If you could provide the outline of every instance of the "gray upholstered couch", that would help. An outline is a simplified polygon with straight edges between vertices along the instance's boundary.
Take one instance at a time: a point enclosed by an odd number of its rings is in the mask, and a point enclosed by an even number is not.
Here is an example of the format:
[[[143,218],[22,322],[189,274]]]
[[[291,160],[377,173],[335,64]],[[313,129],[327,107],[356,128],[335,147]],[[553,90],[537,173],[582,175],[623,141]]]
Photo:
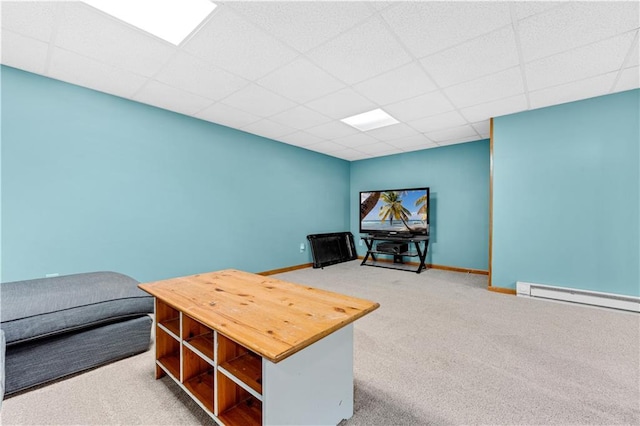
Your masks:
[[[4,392],[8,395],[53,380],[148,350],[150,346],[150,333],[152,320],[148,314],[153,313],[153,298],[137,288],[137,281],[128,276],[112,272],[96,272],[48,278],[2,283],[0,289],[0,326],[6,341],[6,351],[3,364]]]
[[[4,366],[5,348],[6,348],[4,332],[0,328],[0,408],[1,410],[2,400],[4,396]]]

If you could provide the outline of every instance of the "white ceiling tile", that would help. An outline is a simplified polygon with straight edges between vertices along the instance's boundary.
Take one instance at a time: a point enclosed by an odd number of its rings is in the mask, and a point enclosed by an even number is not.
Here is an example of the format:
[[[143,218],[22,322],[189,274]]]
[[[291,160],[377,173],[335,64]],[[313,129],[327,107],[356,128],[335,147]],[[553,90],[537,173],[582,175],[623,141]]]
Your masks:
[[[378,157],[380,155],[376,155],[361,153],[361,155],[360,157],[355,159],[356,160],[350,160],[352,161],[361,160]]]
[[[503,71],[475,80],[449,87],[444,91],[452,102],[460,108],[488,102],[522,93],[524,93],[524,89],[520,66]]]
[[[366,19],[375,12],[366,2],[318,2],[306,1],[304,2],[229,2],[228,6],[236,10],[249,20],[294,48],[301,52],[305,52],[325,42]]]
[[[224,99],[224,104],[231,106],[257,116],[266,117],[273,115],[295,106],[295,103],[262,87],[255,84],[251,84]]]
[[[333,152],[331,155],[337,158],[343,159],[349,161],[354,161],[371,157],[371,156],[352,149],[347,148],[343,150]]]
[[[403,138],[420,134],[416,130],[409,126],[403,123],[398,123],[393,125],[380,128],[368,131],[367,132],[368,135],[382,141],[390,141],[388,140]]]
[[[522,94],[486,103],[461,109],[460,111],[467,120],[471,122],[476,122],[482,120],[488,120],[489,118],[501,116],[523,111],[528,109],[527,100],[526,96],[523,94]]]
[[[432,132],[426,134],[427,137],[432,140],[439,144],[442,142],[456,140],[465,140],[471,138],[473,138],[469,140],[478,140],[479,136],[472,126],[468,125],[461,126]]]
[[[471,80],[518,65],[519,61],[513,29],[510,25],[500,29],[422,59],[421,63],[429,73],[432,78],[442,87],[446,87],[463,82]]]
[[[388,144],[404,150],[410,150],[419,149],[431,147],[435,147],[437,145],[424,135],[423,134],[419,134],[414,136],[388,141]]]
[[[259,120],[261,118],[257,116],[221,103],[217,103],[203,110],[196,114],[196,117],[212,122],[235,128],[239,128]]]
[[[389,8],[381,13],[401,40],[416,57],[422,57],[453,46],[511,23],[511,17],[507,2],[402,2],[398,6]]]
[[[47,59],[49,44],[44,42],[17,34],[7,30],[3,30],[1,40],[1,63],[13,67],[35,73],[44,74],[47,66]]]
[[[156,81],[150,80],[133,98],[133,100],[187,115],[192,115],[212,104],[211,100],[175,88]]]
[[[438,88],[417,63],[413,62],[355,85],[354,89],[368,98],[381,105],[385,105],[411,98],[423,93],[434,91]]]
[[[349,87],[339,91],[307,103],[307,106],[323,114],[336,119],[340,119],[375,109],[377,105],[362,96]]]
[[[612,72],[602,75],[545,89],[530,92],[529,96],[532,108],[538,108],[565,103],[588,98],[600,95],[610,89],[616,77],[616,72]]]
[[[456,111],[452,111],[445,113],[423,118],[415,121],[409,122],[409,125],[420,132],[425,133],[433,132],[438,130],[460,126],[467,124],[467,121]]]
[[[411,61],[411,58],[398,43],[394,37],[387,29],[380,18],[374,18],[344,33],[327,43],[308,53],[308,57],[318,65],[343,81],[349,84],[353,84],[385,72]]]
[[[360,146],[373,144],[379,141],[378,140],[364,133],[358,133],[354,134],[337,138],[332,138],[335,142],[346,147],[355,148]]]
[[[3,30],[10,30],[20,34],[46,42],[50,41],[55,23],[56,16],[60,11],[64,9],[64,4],[57,2],[28,2],[2,1],[1,20]]]
[[[346,147],[332,141],[324,141],[316,143],[306,146],[305,148],[320,152],[324,152],[325,153],[335,151],[340,151],[345,149]]]
[[[394,4],[394,2],[392,1],[371,1],[367,3],[372,7],[378,11],[385,9]]]
[[[632,67],[640,65],[640,50],[638,44],[638,38],[640,35],[640,31],[636,32],[636,37],[628,53],[629,57],[627,60],[628,61],[625,65],[625,67]]]
[[[272,121],[268,119],[264,119],[259,121],[255,122],[241,128],[241,130],[251,133],[270,138],[274,139],[285,135],[290,134],[296,131],[294,128]]]
[[[53,51],[49,67],[48,75],[54,78],[107,93],[127,98],[130,98],[139,89],[144,85],[147,79],[138,75],[68,51],[56,48]]]
[[[484,120],[474,123],[472,123],[472,127],[481,135],[489,135],[490,131],[490,120]]]
[[[159,72],[155,79],[166,84],[206,97],[210,99],[218,100],[223,98],[247,85],[248,81],[240,77],[223,70],[219,69],[200,59],[194,57],[186,53],[180,52]]]
[[[402,148],[402,151],[405,152],[412,152],[419,151],[432,148],[436,148],[440,145],[438,145],[434,143],[432,144],[431,144],[423,146],[418,146],[408,147]]]
[[[531,62],[525,65],[528,87],[531,91],[579,80],[617,70],[621,67],[633,39],[634,33],[628,33],[596,43]]]
[[[389,105],[384,108],[388,113],[398,120],[406,122],[433,115],[453,110],[455,108],[448,99],[439,91],[422,95],[396,103]]]
[[[270,117],[271,120],[278,122],[282,124],[286,124],[297,129],[302,130],[332,121],[332,119],[303,106],[296,106],[296,107],[282,112]]]
[[[514,14],[517,19],[523,19],[533,15],[535,15],[550,9],[566,4],[566,1],[514,1],[509,4]]]
[[[344,148],[333,150],[323,150],[322,152],[328,155],[336,157],[341,158],[342,155],[353,155],[355,154],[354,149],[348,148],[346,148],[342,147]]]
[[[125,25],[114,19],[80,2],[68,2],[66,6],[66,11],[57,30],[55,42],[56,46],[130,71],[148,77],[153,76],[160,68],[175,53],[175,48],[141,31]]]
[[[279,137],[278,140],[286,143],[298,146],[306,146],[318,143],[324,141],[324,139],[310,134],[303,131],[299,131],[283,136]]]
[[[215,10],[211,19],[188,41],[183,46],[184,50],[211,63],[215,66],[226,70],[250,80],[254,80],[291,61],[297,56],[296,52],[279,41],[239,16],[227,7],[222,5]]]
[[[628,2],[577,2],[568,2],[560,8],[555,8],[519,22],[520,41],[525,62],[527,62],[578,47],[638,28],[639,5],[638,1]]]
[[[319,68],[306,59],[301,57],[258,80],[259,84],[294,101],[302,103],[312,100],[331,93],[345,87],[345,85],[335,78]]]
[[[304,130],[308,133],[323,139],[331,139],[351,135],[359,132],[358,130],[339,121],[333,121],[328,123],[324,124],[311,128]]]
[[[620,72],[620,76],[613,91],[617,92],[629,90],[636,89],[640,88],[640,68],[637,66],[628,68]]]
[[[480,140],[477,135],[473,135],[473,136],[464,137],[460,138],[456,138],[448,140],[440,141],[436,144],[439,146],[445,146],[458,144],[477,141]]]
[[[375,155],[378,157],[381,157],[393,155],[401,154],[405,152],[404,150],[398,148],[392,147],[392,148],[386,151],[381,152]]]
[[[396,153],[402,152],[401,149],[386,143],[382,142],[378,142],[370,145],[365,145],[357,147],[357,150],[366,154],[386,155]]]

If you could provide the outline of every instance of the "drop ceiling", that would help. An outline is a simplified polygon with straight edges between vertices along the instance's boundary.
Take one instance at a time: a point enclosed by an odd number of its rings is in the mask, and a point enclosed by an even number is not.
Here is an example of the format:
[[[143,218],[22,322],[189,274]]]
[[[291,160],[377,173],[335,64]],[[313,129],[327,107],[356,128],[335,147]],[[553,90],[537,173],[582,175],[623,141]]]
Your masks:
[[[319,2],[221,2],[205,22],[177,47],[107,15],[81,2],[2,2],[2,64],[201,119],[350,161],[473,141],[489,137],[489,118],[637,88],[639,84],[639,2]],[[342,123],[342,118],[381,108],[400,122],[394,125],[363,132]]]

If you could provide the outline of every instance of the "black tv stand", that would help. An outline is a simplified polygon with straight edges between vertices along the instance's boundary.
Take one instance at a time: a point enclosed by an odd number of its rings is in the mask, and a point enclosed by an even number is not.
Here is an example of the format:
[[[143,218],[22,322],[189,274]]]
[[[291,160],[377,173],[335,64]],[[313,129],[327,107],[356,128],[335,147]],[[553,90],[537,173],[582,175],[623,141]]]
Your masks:
[[[425,263],[428,247],[429,235],[385,235],[371,234],[360,236],[365,241],[367,248],[367,252],[361,264],[364,266],[371,266],[403,270],[419,273],[426,268]],[[417,269],[412,269],[412,265],[404,262],[404,257],[416,257],[420,260]],[[378,260],[377,255],[393,256],[393,262]],[[384,242],[384,247],[380,249],[380,242]],[[386,243],[398,243],[396,244],[388,244]]]

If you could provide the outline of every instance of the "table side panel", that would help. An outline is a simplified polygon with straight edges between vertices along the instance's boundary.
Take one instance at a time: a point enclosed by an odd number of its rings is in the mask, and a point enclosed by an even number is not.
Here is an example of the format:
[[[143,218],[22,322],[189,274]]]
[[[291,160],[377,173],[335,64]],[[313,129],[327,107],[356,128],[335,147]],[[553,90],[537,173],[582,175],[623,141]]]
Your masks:
[[[263,425],[306,424],[336,424],[353,416],[353,324],[350,324],[277,364],[263,359]]]

